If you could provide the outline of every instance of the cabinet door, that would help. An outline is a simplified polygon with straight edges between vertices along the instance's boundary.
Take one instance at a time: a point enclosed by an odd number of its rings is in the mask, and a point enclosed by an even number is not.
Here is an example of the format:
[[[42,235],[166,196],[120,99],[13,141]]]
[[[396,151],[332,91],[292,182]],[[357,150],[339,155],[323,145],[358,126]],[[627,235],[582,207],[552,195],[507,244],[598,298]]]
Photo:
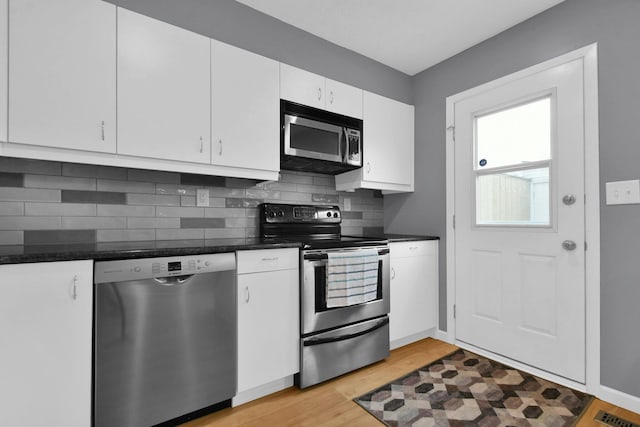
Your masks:
[[[414,107],[400,102],[365,91],[363,107],[363,156],[364,160],[363,169],[363,180],[393,184],[412,185],[414,169]]]
[[[210,163],[210,44],[208,38],[118,7],[118,154],[201,163]]]
[[[9,265],[0,266],[0,292],[2,296],[0,300],[0,398],[2,405],[2,425],[25,426],[54,426],[85,427],[91,424],[92,314],[92,260],[50,263]]]
[[[363,109],[363,90],[357,88],[346,84],[329,79],[326,79],[326,109],[333,112],[344,115],[357,118],[362,119]]]
[[[279,64],[272,60],[215,40],[211,40],[212,116],[212,163],[217,165],[274,171],[279,171],[280,142],[279,121]]]
[[[437,242],[407,242],[407,243],[390,243],[391,261],[391,274],[390,341],[394,341],[427,331],[436,326],[438,273],[437,252]]]
[[[9,142],[104,152],[115,152],[116,138],[116,6],[97,0],[22,0],[9,2]]]
[[[281,63],[280,66],[280,97],[283,99],[305,105],[321,109],[325,109],[325,77]]]
[[[297,269],[260,273],[242,274],[238,275],[238,393],[291,375],[299,371],[299,278]]]

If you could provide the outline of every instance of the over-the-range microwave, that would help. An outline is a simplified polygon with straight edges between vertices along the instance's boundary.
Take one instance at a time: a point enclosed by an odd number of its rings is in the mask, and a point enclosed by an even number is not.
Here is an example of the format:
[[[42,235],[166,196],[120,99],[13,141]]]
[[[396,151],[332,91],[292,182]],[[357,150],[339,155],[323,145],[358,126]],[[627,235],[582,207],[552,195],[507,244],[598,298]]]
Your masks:
[[[330,174],[337,174],[362,167],[362,120],[282,100],[281,105],[281,169]]]

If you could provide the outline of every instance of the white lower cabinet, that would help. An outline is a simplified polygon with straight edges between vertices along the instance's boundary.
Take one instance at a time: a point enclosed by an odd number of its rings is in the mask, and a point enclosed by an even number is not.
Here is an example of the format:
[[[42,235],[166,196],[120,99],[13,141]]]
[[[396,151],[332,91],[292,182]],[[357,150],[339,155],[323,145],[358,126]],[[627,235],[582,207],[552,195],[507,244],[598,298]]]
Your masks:
[[[78,261],[1,265],[0,270],[0,352],[0,396],[2,425],[85,427],[91,425],[92,291],[93,261]]]
[[[238,271],[237,290],[238,312],[238,395],[232,400],[235,406],[290,386],[293,380],[293,375],[299,371],[299,249],[286,249],[254,250],[237,252],[237,265]]]
[[[390,242],[390,264],[391,268],[390,299],[390,335],[391,349],[396,348],[432,335],[436,327],[437,318],[438,288],[438,241],[433,239],[428,241],[396,242]]]

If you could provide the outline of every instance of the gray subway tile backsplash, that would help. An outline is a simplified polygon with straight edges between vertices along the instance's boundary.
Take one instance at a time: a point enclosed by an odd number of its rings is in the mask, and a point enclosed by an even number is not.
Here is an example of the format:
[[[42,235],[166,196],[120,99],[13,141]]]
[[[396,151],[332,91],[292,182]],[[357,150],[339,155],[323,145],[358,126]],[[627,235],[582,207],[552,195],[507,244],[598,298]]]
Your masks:
[[[0,216],[19,216],[25,214],[25,203],[19,202],[0,202]]]
[[[126,204],[127,194],[122,192],[97,191],[62,190],[61,199],[62,203],[81,203],[118,204]]]
[[[96,243],[96,234],[95,230],[28,230],[24,232],[24,244],[29,245],[73,244],[86,243]]]
[[[199,228],[203,229],[212,228],[225,228],[225,220],[222,218],[180,218],[180,228],[186,229],[189,228]]]
[[[297,204],[301,203],[343,205],[345,197],[351,200],[351,211],[343,211],[343,234],[380,233],[383,229],[383,199],[380,192],[362,189],[351,193],[336,192],[334,177],[324,175],[287,171],[281,172],[279,181],[258,182],[253,180],[157,171],[0,157],[0,245],[39,244],[50,244],[58,242],[112,244],[112,242],[161,241],[165,244],[178,246],[192,239],[205,239],[209,242],[257,237],[259,233],[257,206],[264,201]],[[209,207],[195,207],[195,195],[198,188],[209,189]]]
[[[0,172],[0,186],[5,187],[24,187],[24,174],[20,173],[6,172]]]

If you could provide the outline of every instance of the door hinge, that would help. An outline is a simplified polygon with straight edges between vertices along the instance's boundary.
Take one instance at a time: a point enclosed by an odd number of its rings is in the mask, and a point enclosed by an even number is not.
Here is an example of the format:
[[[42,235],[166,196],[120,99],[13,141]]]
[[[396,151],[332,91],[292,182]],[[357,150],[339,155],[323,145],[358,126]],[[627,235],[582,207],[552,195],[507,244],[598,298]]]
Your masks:
[[[448,127],[447,126],[447,131],[451,131],[452,133],[452,139],[455,143],[455,127],[456,126],[452,125]]]
[[[453,316],[455,320],[456,317],[456,306],[454,303],[453,308]]]

